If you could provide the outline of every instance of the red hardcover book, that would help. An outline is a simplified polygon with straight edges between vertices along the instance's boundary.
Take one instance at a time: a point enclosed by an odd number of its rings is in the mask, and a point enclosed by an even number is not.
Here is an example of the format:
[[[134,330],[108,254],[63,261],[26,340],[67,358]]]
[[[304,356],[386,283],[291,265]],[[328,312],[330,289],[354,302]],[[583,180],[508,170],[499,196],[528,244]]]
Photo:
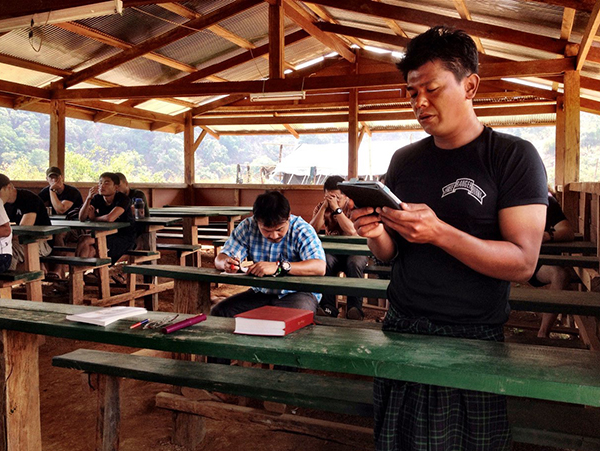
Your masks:
[[[293,332],[303,327],[313,324],[314,320],[312,311],[299,309],[271,306],[264,306],[259,308],[242,313],[235,316],[235,328],[234,333],[241,334],[276,336],[283,336]]]

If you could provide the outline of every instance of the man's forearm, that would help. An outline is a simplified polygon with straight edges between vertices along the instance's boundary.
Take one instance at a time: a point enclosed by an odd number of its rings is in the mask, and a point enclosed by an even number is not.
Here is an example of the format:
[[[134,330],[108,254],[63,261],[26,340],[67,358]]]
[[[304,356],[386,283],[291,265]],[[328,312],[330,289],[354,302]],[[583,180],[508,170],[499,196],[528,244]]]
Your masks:
[[[305,276],[321,276],[325,275],[326,269],[326,263],[324,260],[316,259],[311,259],[302,261],[290,263],[291,269],[289,273],[290,275]]]

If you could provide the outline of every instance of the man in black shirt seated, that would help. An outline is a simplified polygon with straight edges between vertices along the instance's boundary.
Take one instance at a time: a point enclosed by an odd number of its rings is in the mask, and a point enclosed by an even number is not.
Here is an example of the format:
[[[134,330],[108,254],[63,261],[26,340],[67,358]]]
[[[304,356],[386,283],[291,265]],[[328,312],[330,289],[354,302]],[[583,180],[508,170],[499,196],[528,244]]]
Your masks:
[[[46,179],[50,186],[44,188],[40,191],[39,196],[44,202],[46,206],[52,208],[52,214],[63,215],[67,215],[71,212],[80,208],[83,203],[82,196],[78,189],[70,185],[64,183],[62,172],[59,167],[51,167],[46,170]]]
[[[108,255],[111,259],[113,264],[126,252],[134,247],[135,237],[133,225],[134,221],[129,198],[118,190],[119,178],[115,173],[106,172],[100,175],[99,184],[91,187],[79,214],[79,221],[116,222],[128,222],[132,226],[118,229],[118,233],[107,236]],[[82,257],[96,257],[95,239],[89,235],[85,235],[80,238],[77,246],[76,255]]]
[[[6,211],[11,222],[21,225],[51,225],[46,208],[41,198],[32,192],[24,189],[17,189],[6,175],[0,174],[0,189],[5,189],[7,192],[7,199],[5,202]],[[21,269],[24,261],[24,246],[20,244],[17,238],[13,236],[13,242],[12,244],[13,256],[10,270]],[[39,256],[48,256],[52,251],[52,246],[50,241],[40,241],[39,246]]]

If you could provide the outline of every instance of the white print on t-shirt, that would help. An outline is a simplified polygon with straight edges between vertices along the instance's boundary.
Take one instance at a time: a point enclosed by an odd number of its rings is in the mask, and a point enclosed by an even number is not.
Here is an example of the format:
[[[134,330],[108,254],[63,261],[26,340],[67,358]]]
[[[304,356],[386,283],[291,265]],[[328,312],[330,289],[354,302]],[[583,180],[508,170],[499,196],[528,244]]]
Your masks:
[[[474,180],[466,178],[459,178],[454,182],[449,184],[442,188],[442,198],[450,194],[454,193],[458,190],[464,190],[468,192],[468,194],[474,198],[482,205],[484,197],[486,197],[486,193],[477,185],[475,184]]]

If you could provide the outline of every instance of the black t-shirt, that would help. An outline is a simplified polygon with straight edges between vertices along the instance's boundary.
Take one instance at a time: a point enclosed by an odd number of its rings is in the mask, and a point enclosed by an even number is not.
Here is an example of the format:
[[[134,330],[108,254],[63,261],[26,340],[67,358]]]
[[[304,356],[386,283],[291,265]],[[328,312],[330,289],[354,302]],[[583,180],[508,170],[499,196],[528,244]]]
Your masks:
[[[119,216],[115,222],[129,222],[132,226],[118,229],[118,233],[122,235],[133,235],[134,231],[133,226],[134,222],[134,218],[131,210],[129,197],[119,191],[115,195],[111,204],[107,204],[103,196],[97,193],[91,200],[91,205],[95,208],[96,216],[103,216],[110,213],[114,208],[119,207],[123,208],[124,212]]]
[[[136,198],[141,198],[144,202],[144,211],[145,217],[149,217],[150,216],[149,211],[149,207],[145,193],[143,191],[136,189],[130,189],[129,193],[128,195],[132,204]]]
[[[549,203],[546,218],[545,231],[549,232],[551,228],[560,222],[567,219],[558,202],[552,195],[548,195],[548,199]]]
[[[67,214],[73,210],[79,208],[83,203],[82,195],[78,189],[70,185],[65,184],[63,190],[59,195],[57,192],[58,199],[61,201],[67,200],[72,202],[72,206],[63,214]],[[51,203],[49,185],[40,191],[39,196],[43,201],[47,205],[52,207],[53,214],[57,214],[55,210]]]
[[[51,223],[44,203],[40,197],[29,190],[21,189],[17,189],[17,197],[14,203],[10,204],[10,203],[5,204],[5,207],[10,220],[16,224],[20,224],[22,217],[28,213],[36,213],[36,217],[34,225],[51,225]]]
[[[393,156],[386,178],[387,185],[403,202],[427,204],[441,220],[477,238],[489,240],[502,240],[498,222],[498,210],[510,207],[532,204],[547,204],[548,193],[544,166],[535,148],[528,142],[512,136],[495,132],[486,127],[480,136],[470,143],[458,149],[441,149],[435,146],[432,136],[398,150]],[[438,247],[428,244],[410,243],[399,236],[395,236],[398,255],[394,261],[388,298],[399,313],[411,317],[424,317],[441,324],[474,324],[501,325],[507,320],[509,311],[508,300],[510,286],[509,282],[486,276],[468,267]]]

